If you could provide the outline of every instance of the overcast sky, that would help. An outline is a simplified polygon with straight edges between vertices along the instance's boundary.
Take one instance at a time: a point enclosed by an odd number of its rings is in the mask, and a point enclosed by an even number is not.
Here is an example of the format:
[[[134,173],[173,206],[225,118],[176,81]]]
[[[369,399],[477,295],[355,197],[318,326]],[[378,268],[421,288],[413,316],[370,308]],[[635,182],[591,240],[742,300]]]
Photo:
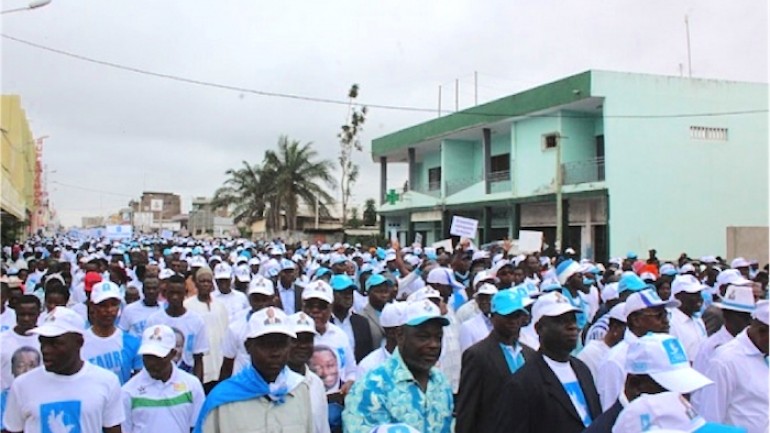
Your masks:
[[[2,16],[3,34],[79,55],[159,73],[251,89],[343,100],[351,83],[360,84],[360,100],[365,103],[436,108],[439,85],[444,84],[444,108],[454,108],[454,79],[460,77],[460,107],[473,105],[473,72],[479,71],[479,102],[485,102],[588,69],[598,69],[676,75],[687,61],[684,15],[689,15],[693,76],[745,81],[768,82],[768,2],[759,0],[729,0],[433,1],[268,2],[264,1],[154,0],[92,1],[53,0],[50,6]],[[224,171],[245,161],[260,162],[266,149],[274,148],[281,133],[303,142],[312,141],[323,156],[335,160],[338,148],[336,135],[348,112],[345,106],[277,98],[188,84],[106,67],[2,39],[2,92],[20,94],[35,136],[46,135],[44,159],[51,172],[49,186],[53,202],[64,225],[80,224],[80,216],[111,214],[145,190],[180,193],[186,211],[193,196],[210,196],[225,179]],[[370,161],[370,140],[436,116],[428,113],[371,109],[364,133],[365,152],[355,157],[363,172],[352,199],[358,204],[378,195],[380,166]],[[388,187],[403,185],[406,171],[391,167]],[[1,0],[2,10],[26,5],[25,0]]]

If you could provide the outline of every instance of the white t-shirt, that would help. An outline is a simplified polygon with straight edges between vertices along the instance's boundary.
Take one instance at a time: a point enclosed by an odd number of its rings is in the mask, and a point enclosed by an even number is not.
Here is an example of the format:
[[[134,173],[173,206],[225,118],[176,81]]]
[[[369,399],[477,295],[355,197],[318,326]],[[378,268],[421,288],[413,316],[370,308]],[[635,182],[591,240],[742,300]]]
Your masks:
[[[17,378],[9,393],[4,419],[4,426],[10,431],[22,431],[26,433],[91,432],[101,432],[103,428],[116,426],[124,422],[124,411],[121,402],[121,391],[117,376],[86,361],[80,371],[73,375],[66,376],[48,372],[41,366]]]
[[[700,317],[690,317],[685,314],[678,308],[671,309],[670,322],[670,334],[678,338],[684,347],[687,354],[688,359],[691,363],[695,361],[696,356],[702,344],[706,341],[708,337],[704,322]]]
[[[595,384],[598,376],[599,366],[605,359],[611,348],[602,340],[590,340],[587,344],[577,356],[577,358],[584,362],[588,367],[594,379]]]
[[[209,351],[203,356],[204,373],[203,382],[206,383],[218,380],[223,359],[222,350],[222,345],[229,322],[227,309],[224,304],[215,299],[211,299],[210,303],[201,302],[197,297],[191,297],[184,301],[185,307],[192,312],[197,312],[204,320],[208,342]]]
[[[247,297],[243,292],[236,290],[231,290],[230,293],[223,294],[217,290],[212,293],[212,297],[223,304],[227,308],[228,314],[229,322],[233,322],[238,317],[238,313],[251,308]]]
[[[569,362],[559,362],[551,359],[543,355],[545,361],[557,377],[561,383],[574,406],[578,414],[587,428],[592,421],[592,419],[586,398],[574,372]]]
[[[383,346],[373,351],[361,360],[357,367],[357,376],[356,380],[360,380],[365,376],[367,372],[381,365],[393,355]]]
[[[121,384],[125,383],[131,378],[132,372],[142,370],[142,359],[138,352],[141,341],[136,337],[129,334],[117,327],[110,337],[101,337],[94,334],[93,329],[89,327],[84,334],[84,344],[81,350],[81,357],[91,363],[113,372],[118,377]]]
[[[161,310],[162,306],[160,304],[153,306],[148,306],[142,301],[138,301],[127,305],[121,314],[118,323],[119,327],[130,334],[141,338],[143,332],[146,327],[146,321],[151,315]]]
[[[165,310],[161,310],[151,315],[147,320],[147,326],[159,324],[163,324],[173,328],[177,337],[177,352],[181,352],[181,356],[178,354],[175,360],[179,366],[182,361],[191,370],[194,366],[193,354],[206,354],[209,350],[209,346],[207,332],[204,320],[199,314],[188,310],[182,315],[178,317],[169,316]]]
[[[0,315],[0,332],[12,329],[16,326],[17,323],[15,310],[11,308],[6,306],[4,311]]]
[[[40,343],[37,335],[23,336],[18,334],[12,329],[4,332],[0,333],[0,369],[0,390],[8,390],[16,377],[35,368],[40,366],[42,362],[42,356],[40,352]]]
[[[205,398],[203,388],[197,377],[185,372],[174,366],[169,380],[165,382],[152,378],[145,368],[125,384],[122,389],[122,398],[126,419],[122,426],[125,433],[189,433],[190,428],[194,427]]]
[[[332,393],[339,391],[339,384],[356,379],[356,362],[346,334],[342,329],[331,323],[327,323],[326,332],[322,335],[316,335],[314,339],[314,347],[325,346],[331,349],[336,362],[336,370],[332,367],[330,368],[328,357],[330,356],[328,351],[314,352],[309,362],[310,368],[324,381],[327,388],[327,392]],[[336,385],[331,384],[334,380],[336,374]]]
[[[247,320],[250,316],[251,310],[247,310],[239,315],[228,327],[222,345],[222,354],[224,358],[234,359],[233,371],[232,374],[235,375],[247,366],[251,364],[251,358],[245,348],[245,334],[248,328]]]

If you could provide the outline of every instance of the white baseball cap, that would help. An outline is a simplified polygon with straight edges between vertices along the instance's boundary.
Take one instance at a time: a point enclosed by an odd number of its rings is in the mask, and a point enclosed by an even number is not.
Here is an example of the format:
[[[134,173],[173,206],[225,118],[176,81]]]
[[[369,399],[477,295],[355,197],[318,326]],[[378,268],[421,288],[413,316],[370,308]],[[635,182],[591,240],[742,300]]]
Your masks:
[[[611,283],[607,283],[604,287],[601,292],[601,297],[602,301],[606,302],[610,300],[619,299],[619,292],[618,290],[619,286],[619,282],[613,282]]]
[[[383,328],[398,327],[404,325],[404,316],[407,305],[407,302],[394,302],[392,303],[387,303],[384,307],[380,315],[380,324]]]
[[[272,296],[275,294],[273,282],[269,279],[262,277],[258,277],[249,282],[248,290],[247,291],[247,295],[256,294],[262,294],[268,296]]]
[[[607,313],[609,318],[617,320],[621,322],[626,323],[627,317],[625,313],[625,302],[620,302],[611,308],[609,312]]]
[[[766,325],[770,325],[770,311],[769,309],[770,301],[766,300],[761,300],[756,303],[755,311],[752,314],[752,318],[758,320]]]
[[[691,367],[685,350],[679,339],[668,334],[660,333],[649,333],[629,344],[626,360],[626,366],[627,373],[637,375],[648,375],[667,390],[681,393],[688,394],[713,383],[712,381]]]
[[[713,305],[721,309],[747,313],[752,313],[755,309],[756,304],[754,298],[752,286],[738,285],[728,285],[724,296],[720,297],[718,301],[713,302]]]
[[[252,265],[260,265],[261,263],[261,261],[259,257],[253,257],[249,259],[247,263],[251,266]]]
[[[681,304],[677,299],[662,300],[654,289],[645,289],[638,292],[634,292],[626,299],[624,312],[627,317],[634,312],[649,308],[662,306],[668,308],[678,308]]]
[[[167,279],[176,274],[174,271],[169,268],[165,268],[161,270],[160,271],[158,277],[161,281]]]
[[[736,269],[744,267],[748,267],[750,266],[750,262],[744,258],[742,257],[738,257],[731,261],[731,268]]]
[[[332,304],[334,299],[333,296],[333,290],[330,285],[323,280],[318,279],[308,284],[305,288],[302,293],[302,299],[303,301],[315,298],[325,301],[330,304]]]
[[[495,276],[491,274],[488,270],[484,270],[479,272],[474,276],[473,283],[473,287],[476,287],[480,282],[485,281],[492,282],[493,284],[497,280]]]
[[[631,402],[619,415],[612,429],[612,433],[638,433],[650,431],[681,431],[689,433],[731,433],[744,432],[744,429],[712,423],[707,423],[705,419],[701,417],[684,396],[675,392],[664,392],[656,394],[644,394]]]
[[[207,265],[205,258],[202,256],[196,255],[191,258],[189,262],[190,267],[194,268],[198,267],[202,267]]]
[[[229,280],[232,276],[232,269],[229,263],[221,262],[215,266],[214,271],[214,279],[218,280],[225,279]]]
[[[441,315],[440,309],[431,301],[425,298],[424,300],[411,302],[407,305],[404,315],[404,325],[409,326],[418,326],[430,320],[440,320],[443,326],[449,325],[449,320]]]
[[[123,296],[121,295],[119,287],[114,283],[110,281],[102,281],[94,285],[92,289],[90,299],[93,304],[99,304],[108,299],[113,299],[122,300]]]
[[[407,298],[407,302],[412,302],[421,301],[427,299],[441,299],[440,293],[435,289],[429,286],[425,286],[410,294]]]
[[[139,355],[151,355],[162,358],[167,356],[176,345],[176,337],[174,331],[168,325],[154,325],[145,329],[142,335],[141,344],[138,351]]]
[[[275,307],[266,307],[252,314],[248,322],[248,329],[245,337],[248,339],[255,338],[270,334],[283,334],[296,339],[296,334],[290,320],[282,309]]]
[[[737,269],[727,269],[720,272],[717,276],[716,282],[718,287],[729,284],[736,285],[750,285],[753,283],[744,277]]]
[[[577,307],[573,306],[569,300],[560,292],[556,291],[552,291],[539,296],[532,307],[533,324],[538,323],[543,316],[554,317],[570,312],[577,312],[581,311]]]
[[[245,264],[241,264],[236,266],[234,270],[235,279],[241,282],[250,282],[251,278],[251,272],[249,267]]]
[[[315,323],[313,319],[303,312],[298,312],[288,317],[290,323],[293,327],[295,334],[303,333],[311,333],[316,335],[318,334],[315,327]]]
[[[48,337],[57,337],[67,333],[73,333],[84,334],[86,326],[85,320],[79,314],[68,308],[60,306],[57,306],[43,321],[41,325],[28,331],[28,334],[33,334]]]
[[[426,281],[427,284],[440,284],[452,286],[461,290],[463,287],[454,277],[452,272],[449,268],[441,267],[434,267],[428,274]]]
[[[488,295],[492,296],[498,293],[498,289],[493,284],[487,283],[483,283],[485,284],[481,285],[474,295],[474,297],[480,294]]]
[[[682,292],[691,293],[699,293],[702,291],[703,287],[702,283],[695,278],[694,276],[689,274],[679,275],[674,278],[671,285],[671,292],[672,296]]]
[[[695,272],[695,268],[693,264],[691,263],[686,263],[678,271],[680,275],[688,273]]]

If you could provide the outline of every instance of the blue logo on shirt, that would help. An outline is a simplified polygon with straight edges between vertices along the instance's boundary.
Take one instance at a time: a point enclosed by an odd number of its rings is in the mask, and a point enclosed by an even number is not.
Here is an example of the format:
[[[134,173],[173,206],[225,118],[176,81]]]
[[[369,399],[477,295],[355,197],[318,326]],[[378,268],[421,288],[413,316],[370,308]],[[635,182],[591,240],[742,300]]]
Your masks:
[[[575,382],[563,383],[563,386],[580,417],[586,427],[593,421],[589,411],[587,402],[581,387],[577,381],[573,381]]]
[[[663,346],[666,352],[668,357],[671,364],[675,364],[684,363],[688,362],[685,350],[678,339],[672,338],[663,341]]]
[[[62,401],[43,404],[40,407],[41,433],[82,433],[80,422],[81,401]]]

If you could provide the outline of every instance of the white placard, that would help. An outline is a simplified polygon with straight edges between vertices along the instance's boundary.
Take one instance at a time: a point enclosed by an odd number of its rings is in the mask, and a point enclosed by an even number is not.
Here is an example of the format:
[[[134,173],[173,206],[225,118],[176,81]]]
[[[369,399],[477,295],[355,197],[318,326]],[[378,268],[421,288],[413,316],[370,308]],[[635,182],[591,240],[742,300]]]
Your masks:
[[[477,234],[478,220],[463,217],[455,215],[453,217],[450,232],[451,235],[463,237],[471,239],[475,239]]]
[[[421,233],[416,233],[414,243],[417,244],[422,245],[423,239],[423,237]]]
[[[106,237],[111,240],[120,239],[130,239],[132,236],[133,229],[131,225],[106,225]]]
[[[163,210],[163,199],[151,199],[150,204],[150,210],[154,212],[162,212]]]
[[[165,229],[161,231],[161,237],[165,239],[171,239],[173,236],[173,232],[170,230]]]
[[[542,247],[543,241],[543,233],[538,231],[521,230],[519,231],[518,248],[519,252],[524,253],[529,253],[540,252]]]
[[[395,229],[391,229],[390,232],[390,238],[391,242],[399,240],[398,239],[397,230]]]
[[[439,241],[432,244],[432,247],[436,249],[440,248],[444,248],[444,250],[451,253],[453,249],[452,239],[444,239],[446,240]]]

